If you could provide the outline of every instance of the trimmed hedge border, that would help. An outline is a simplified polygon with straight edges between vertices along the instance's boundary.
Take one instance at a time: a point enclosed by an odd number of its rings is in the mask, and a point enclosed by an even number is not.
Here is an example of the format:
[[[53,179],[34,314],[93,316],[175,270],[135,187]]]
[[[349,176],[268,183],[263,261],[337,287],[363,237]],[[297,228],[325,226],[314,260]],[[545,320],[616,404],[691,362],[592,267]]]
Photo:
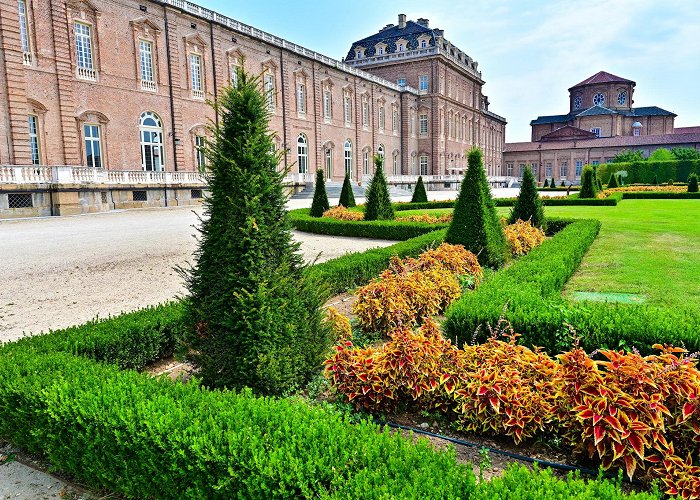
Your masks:
[[[462,342],[470,342],[475,331],[479,330],[478,340],[484,340],[489,325],[496,325],[502,313],[527,345],[542,346],[553,355],[569,346],[571,339],[566,324],[571,325],[581,338],[581,345],[587,349],[633,347],[645,354],[653,352],[652,345],[661,342],[684,346],[692,352],[700,349],[700,320],[687,313],[646,305],[629,305],[586,302],[574,303],[562,296],[562,290],[577,268],[599,231],[600,222],[595,220],[576,220],[563,229],[552,238],[493,277],[471,293],[465,294],[447,310],[443,327],[448,338],[456,337]]]
[[[449,224],[434,224],[414,222],[379,221],[346,221],[330,218],[314,218],[309,215],[309,209],[297,209],[289,212],[290,219],[294,228],[300,231],[336,236],[347,236],[401,241],[420,236],[438,229],[446,228]]]
[[[683,192],[679,193],[669,192],[624,192],[623,195],[623,199],[700,199],[700,193],[692,192]]]

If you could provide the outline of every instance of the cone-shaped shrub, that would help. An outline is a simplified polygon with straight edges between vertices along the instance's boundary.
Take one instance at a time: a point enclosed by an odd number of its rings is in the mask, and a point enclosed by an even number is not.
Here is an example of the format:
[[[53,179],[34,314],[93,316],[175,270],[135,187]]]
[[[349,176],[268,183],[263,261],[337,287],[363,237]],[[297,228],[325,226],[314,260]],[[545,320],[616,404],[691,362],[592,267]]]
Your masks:
[[[195,252],[196,264],[181,270],[189,292],[186,316],[189,327],[185,340],[189,358],[199,368],[199,375],[206,386],[236,388],[247,386],[262,394],[279,394],[304,383],[318,370],[329,345],[329,336],[322,322],[321,308],[323,301],[315,283],[306,280],[302,257],[291,237],[291,226],[285,208],[286,198],[282,184],[285,173],[277,170],[279,155],[273,152],[273,140],[268,124],[268,107],[258,79],[239,71],[238,85],[224,90],[215,107],[220,118],[218,126],[212,127],[213,138],[208,149],[209,169],[205,174],[210,194],[204,201],[205,214],[199,222],[199,246]]]
[[[566,187],[565,180],[562,180],[560,184],[560,187]]]
[[[654,185],[658,185],[658,179],[656,173],[653,178],[652,183]]]
[[[356,204],[353,193],[349,174],[346,173],[340,195],[339,204],[344,207],[349,208],[356,206]]]
[[[373,220],[391,220],[395,217],[389,194],[386,178],[383,171],[382,164],[382,157],[375,155],[373,159],[375,167],[375,172],[369,185],[366,197],[364,220],[370,221]]]
[[[538,193],[535,180],[531,169],[526,168],[524,172],[519,195],[511,212],[509,220],[509,224],[513,224],[518,220],[529,221],[533,227],[540,228],[546,231],[546,223],[543,208],[542,201]]]
[[[414,190],[411,202],[414,203],[424,203],[428,202],[427,194],[423,183],[422,176],[419,176],[417,183]]]
[[[607,186],[608,189],[616,188],[618,187],[617,176],[616,178],[615,174],[611,174]]]
[[[595,177],[594,169],[590,166],[585,166],[582,172],[582,179],[581,188],[579,194],[579,198],[595,198],[598,191],[598,187],[596,182]]]
[[[542,187],[544,188],[548,188],[549,187],[549,183],[547,178],[546,177]]]
[[[482,160],[482,153],[478,148],[474,148],[469,152],[467,172],[461,184],[460,193],[456,202],[453,217],[453,221],[448,229],[445,241],[452,244],[460,244],[477,255],[481,264],[499,268],[504,263],[508,250],[502,226],[491,195],[490,187],[486,178]]]
[[[330,208],[325,186],[325,180],[323,171],[318,168],[316,175],[316,181],[313,202],[310,211],[310,215],[313,217],[322,217],[323,213]]]
[[[688,192],[697,192],[699,191],[698,182],[698,178],[697,174],[693,173],[689,175],[688,180]]]

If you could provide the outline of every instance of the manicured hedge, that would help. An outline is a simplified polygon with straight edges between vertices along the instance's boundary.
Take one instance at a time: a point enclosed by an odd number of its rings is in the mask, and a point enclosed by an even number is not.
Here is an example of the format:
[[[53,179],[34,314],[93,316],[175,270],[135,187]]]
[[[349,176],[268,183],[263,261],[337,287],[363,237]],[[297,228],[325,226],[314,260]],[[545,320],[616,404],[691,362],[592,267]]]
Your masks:
[[[399,222],[386,220],[368,221],[346,221],[330,218],[314,218],[310,216],[308,209],[297,209],[289,212],[293,227],[298,230],[312,233],[336,236],[347,236],[402,241],[422,235],[442,228],[446,228],[448,224],[434,224],[415,222]]]
[[[681,193],[673,192],[624,192],[623,195],[623,199],[700,199],[700,193],[694,192],[679,192]]]
[[[443,201],[438,201],[419,203],[394,203],[394,211],[420,210],[454,208],[455,204],[455,200],[447,200]]]
[[[85,324],[30,337],[26,337],[14,343],[3,345],[5,349],[20,349],[38,353],[66,352],[100,361],[106,361],[124,368],[140,369],[158,359],[172,355],[177,340],[182,334],[184,306],[182,302],[171,302],[104,319],[96,319]]]
[[[402,258],[408,256],[415,257],[424,251],[428,247],[437,246],[444,240],[446,229],[434,231],[384,248],[371,249],[361,253],[348,254],[311,267],[308,271],[323,284],[328,287],[328,294],[333,295],[366,283],[386,269],[392,256],[397,255]]]
[[[554,237],[494,276],[473,292],[466,294],[447,311],[444,326],[448,338],[458,337],[462,342],[471,340],[478,327],[480,333],[478,339],[483,340],[490,325],[495,325],[507,304],[505,316],[526,344],[541,346],[551,353],[558,352],[570,344],[571,338],[566,324],[571,325],[581,337],[582,346],[590,350],[602,347],[635,347],[644,353],[653,352],[651,346],[656,343],[669,343],[686,346],[691,352],[700,349],[700,319],[683,312],[652,306],[580,302],[571,302],[562,296],[563,287],[578,267],[583,257],[599,231],[600,222],[592,220],[579,220],[568,225]]]
[[[593,198],[578,198],[578,192],[566,198],[560,198],[542,197],[543,205],[548,206],[616,206],[622,199],[621,193],[615,193],[603,199]],[[494,200],[499,207],[510,207],[514,205],[516,198],[503,198]]]
[[[254,398],[251,394],[202,390],[195,384],[174,383],[61,353],[45,355],[18,349],[0,357],[0,435],[31,453],[44,454],[54,468],[87,485],[136,498],[466,498],[474,488],[474,475],[468,467],[456,464],[454,450],[436,451],[425,439],[417,443],[383,431],[367,421],[352,425],[336,412],[293,399]]]
[[[602,164],[598,166],[598,177],[605,179],[609,178],[610,174],[621,171],[626,171],[628,174],[624,180],[626,184],[640,183],[647,184],[652,184],[655,176],[659,182],[665,182],[669,179],[676,181],[686,182],[690,173],[700,174],[700,160],[683,160],[661,161],[652,161],[646,160],[631,162]]]
[[[567,190],[576,191],[580,190],[580,186],[578,185],[571,185],[573,186],[561,187],[553,187],[555,188],[547,187],[538,187],[537,189],[538,191],[555,192],[561,192],[565,193]]]

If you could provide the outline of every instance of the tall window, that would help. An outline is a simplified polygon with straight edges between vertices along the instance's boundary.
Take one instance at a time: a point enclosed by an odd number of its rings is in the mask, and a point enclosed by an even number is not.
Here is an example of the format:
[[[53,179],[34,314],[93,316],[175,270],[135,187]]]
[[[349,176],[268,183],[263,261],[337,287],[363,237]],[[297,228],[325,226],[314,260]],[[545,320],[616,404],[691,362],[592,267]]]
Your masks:
[[[512,177],[513,175],[513,163],[507,163],[506,166],[506,174],[508,177]]]
[[[368,124],[369,116],[369,106],[367,101],[362,102],[362,123],[364,127],[368,127],[369,123]]]
[[[519,166],[519,177],[521,178],[524,176],[525,164],[523,163],[522,162]]]
[[[40,146],[38,128],[38,120],[37,116],[33,115],[29,115],[28,119],[29,131],[29,136],[30,148],[32,160],[32,165],[38,165],[41,163],[40,158]]]
[[[344,119],[346,124],[350,124],[351,122],[351,100],[350,96],[346,94],[344,97]]]
[[[423,75],[419,76],[419,90],[422,91],[427,91],[428,89],[428,76],[426,75]]]
[[[394,175],[398,175],[400,174],[399,167],[399,155],[398,153],[394,153],[393,158],[393,173]]]
[[[420,114],[419,117],[419,132],[421,136],[424,136],[428,134],[428,115],[426,114]]]
[[[160,171],[164,170],[164,160],[163,137],[162,123],[159,117],[153,112],[143,112],[140,118],[140,138],[142,162],[142,168],[146,171]]]
[[[392,127],[394,132],[398,132],[399,128],[399,114],[397,109],[393,109],[392,122]]]
[[[383,130],[385,125],[385,110],[383,105],[379,105],[378,116],[378,125],[380,130]]]
[[[640,136],[641,130],[640,128],[636,127],[633,130],[633,136]]]
[[[264,77],[264,88],[268,106],[270,110],[274,110],[275,106],[275,92],[274,77],[271,73],[266,73]]]
[[[329,90],[325,90],[327,91],[324,91],[324,118],[327,119],[331,119],[332,114],[331,101],[331,93]]]
[[[85,79],[95,80],[96,78],[94,71],[91,26],[79,22],[75,22],[74,26],[76,50],[76,58],[78,70],[78,77]]]
[[[352,144],[349,139],[344,142],[344,164],[345,174],[352,178]]]
[[[369,152],[364,150],[363,155],[363,174],[368,176],[369,172]]]
[[[204,95],[202,81],[202,63],[201,56],[196,54],[190,54],[190,62],[191,84],[193,97],[200,99],[204,99]]]
[[[552,166],[551,162],[547,162],[546,164],[545,171],[545,177],[552,177]]]
[[[325,150],[325,157],[326,175],[326,179],[330,180],[331,178],[332,180],[333,162],[332,150],[330,147]]]
[[[85,124],[83,128],[84,130],[85,147],[86,157],[86,163],[88,167],[97,168],[103,168],[101,141],[100,126],[93,124]]]
[[[156,90],[155,86],[153,64],[153,45],[150,41],[140,40],[140,53],[141,75],[142,89],[147,90]]]
[[[234,88],[238,86],[238,72],[241,67],[238,63],[239,62],[235,62],[235,63],[231,65],[231,84]]]
[[[30,49],[29,34],[27,18],[27,8],[25,0],[19,0],[18,4],[19,12],[19,23],[21,42],[22,50],[25,55],[24,64],[31,64],[31,58],[27,58],[26,54],[30,54]]]
[[[385,150],[384,145],[380,144],[377,151],[377,154],[380,158],[382,167],[384,166]]]
[[[299,83],[298,86],[298,112],[303,113],[305,113],[305,105],[306,99],[305,84],[303,83]]]
[[[308,167],[308,142],[306,137],[303,133],[299,135],[297,142],[297,157],[299,172],[301,174],[307,173]]]
[[[561,163],[560,168],[560,177],[562,178],[566,178],[568,173],[568,168],[567,161],[566,163],[565,161]]]
[[[194,137],[195,154],[196,166],[200,172],[205,170],[206,166],[205,143],[205,137],[198,135]]]
[[[420,171],[420,175],[428,175],[428,157],[425,155],[421,155],[419,159]]]
[[[576,160],[576,169],[575,173],[577,178],[580,178],[582,174],[582,170],[583,162],[582,160]]]

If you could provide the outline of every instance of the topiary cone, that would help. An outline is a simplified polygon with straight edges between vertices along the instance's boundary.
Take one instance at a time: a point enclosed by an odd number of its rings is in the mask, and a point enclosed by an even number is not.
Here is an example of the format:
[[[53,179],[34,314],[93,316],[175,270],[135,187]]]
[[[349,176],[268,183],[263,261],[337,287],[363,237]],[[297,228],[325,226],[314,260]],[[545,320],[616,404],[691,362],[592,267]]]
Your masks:
[[[389,194],[386,179],[382,166],[382,159],[378,154],[373,157],[375,168],[375,172],[369,185],[366,197],[364,220],[391,220],[395,217]]]
[[[322,217],[323,213],[330,208],[325,186],[324,172],[318,168],[316,175],[316,179],[314,195],[312,205],[310,211],[310,215],[313,217]]]
[[[350,177],[348,173],[346,173],[340,195],[339,204],[344,207],[349,208],[356,206],[356,204],[351,184]]]
[[[534,176],[530,168],[526,168],[523,175],[520,192],[511,212],[509,220],[510,225],[514,223],[518,220],[526,221],[530,221],[533,227],[541,228],[546,231],[546,224],[542,202],[537,190]]]
[[[428,202],[427,194],[423,183],[422,176],[419,176],[417,183],[415,187],[411,201],[411,203],[424,203]]]

